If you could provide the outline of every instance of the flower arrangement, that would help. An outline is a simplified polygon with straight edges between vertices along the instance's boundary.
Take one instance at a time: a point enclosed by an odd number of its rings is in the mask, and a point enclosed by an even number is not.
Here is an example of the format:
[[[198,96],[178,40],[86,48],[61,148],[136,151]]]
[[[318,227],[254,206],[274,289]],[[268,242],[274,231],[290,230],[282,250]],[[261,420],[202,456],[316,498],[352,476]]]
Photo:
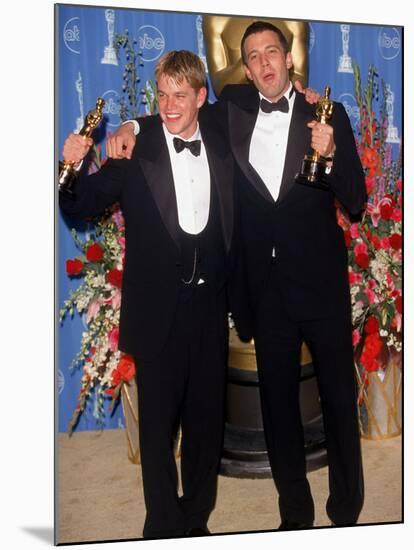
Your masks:
[[[76,245],[80,251],[80,255],[66,261],[66,272],[69,277],[83,279],[77,289],[71,292],[60,311],[60,322],[68,315],[73,316],[75,311],[84,316],[87,329],[83,332],[79,350],[72,362],[70,369],[82,368],[83,372],[77,406],[69,422],[68,433],[71,435],[89,399],[95,397],[95,415],[98,421],[103,422],[105,398],[111,398],[110,411],[117,404],[123,384],[128,384],[135,376],[135,367],[133,357],[122,353],[118,348],[120,307],[125,247],[125,232],[124,219],[119,205],[115,205],[100,219],[94,221],[94,230],[90,235],[83,238],[73,228],[71,232]],[[116,35],[114,41],[119,59],[122,50],[125,54],[125,64],[123,76],[123,95],[120,106],[121,121],[138,116],[140,104],[144,106],[147,114],[154,114],[157,109],[157,100],[154,85],[151,81],[147,81],[145,89],[139,89],[138,67],[142,65],[142,54],[136,50],[137,41],[130,38],[127,30],[122,34]],[[104,162],[100,145],[94,145],[91,161],[90,172],[98,170]]]
[[[356,98],[360,115],[360,125],[359,134],[356,140],[359,153],[364,170],[368,198],[366,210],[360,223],[353,223],[338,209],[338,220],[344,232],[349,258],[349,278],[351,291],[353,326],[353,341],[355,352],[355,360],[363,383],[367,383],[367,372],[384,372],[391,357],[399,363],[402,346],[402,207],[401,152],[395,161],[392,157],[392,144],[387,142],[388,119],[385,107],[388,89],[382,81],[382,104],[379,118],[375,113],[373,104],[379,101],[378,75],[374,67],[369,68],[366,85],[362,92],[359,66],[354,66]]]
[[[69,423],[69,433],[71,434],[95,387],[97,388],[96,400],[98,419],[103,417],[105,395],[112,398],[111,409],[116,403],[123,383],[129,382],[135,376],[135,368],[133,358],[121,353],[118,348],[120,304],[125,244],[123,216],[118,206],[114,206],[108,214],[97,222],[94,233],[90,237],[81,238],[73,228],[72,235],[82,254],[66,261],[66,270],[69,277],[82,277],[83,281],[71,294],[60,311],[60,318],[62,322],[68,312],[72,317],[75,311],[85,315],[87,330],[83,332],[79,351],[72,362],[71,368],[83,367],[78,404]]]

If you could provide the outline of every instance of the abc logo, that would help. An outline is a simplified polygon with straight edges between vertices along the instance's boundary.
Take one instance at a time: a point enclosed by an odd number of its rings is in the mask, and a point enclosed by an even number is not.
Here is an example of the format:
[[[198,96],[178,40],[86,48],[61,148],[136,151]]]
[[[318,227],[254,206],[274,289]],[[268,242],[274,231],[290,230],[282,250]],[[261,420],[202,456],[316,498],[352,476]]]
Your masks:
[[[386,60],[391,60],[398,56],[401,48],[401,40],[399,31],[394,27],[382,27],[379,32],[378,39],[378,45],[381,56]]]
[[[359,109],[355,99],[353,95],[349,93],[344,93],[339,96],[338,101],[342,103],[350,120],[352,126],[354,131],[359,130],[359,126],[360,116]]]
[[[105,101],[105,105],[103,109],[108,126],[113,126],[118,127],[120,123],[120,97],[118,92],[114,90],[108,90],[101,96]]]
[[[65,25],[63,31],[63,39],[66,46],[72,53],[80,54],[80,43],[81,39],[80,26],[80,21],[79,17],[75,17],[68,20]]]
[[[157,60],[163,53],[165,48],[165,40],[161,32],[155,27],[151,25],[143,25],[138,30],[138,46],[142,53],[142,60],[148,62]]]

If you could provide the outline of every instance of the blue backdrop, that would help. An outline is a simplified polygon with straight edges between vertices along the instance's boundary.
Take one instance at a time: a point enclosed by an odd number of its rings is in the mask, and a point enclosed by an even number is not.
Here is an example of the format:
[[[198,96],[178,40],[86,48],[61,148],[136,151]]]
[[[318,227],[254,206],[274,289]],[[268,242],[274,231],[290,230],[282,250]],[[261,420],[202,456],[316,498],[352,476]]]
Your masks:
[[[79,6],[57,5],[56,9],[57,95],[57,145],[59,153],[68,133],[79,130],[87,111],[93,107],[98,96],[105,98],[105,132],[114,131],[120,123],[119,102],[122,94],[124,57],[118,62],[111,44],[115,33],[122,33],[127,29],[130,36],[135,38],[142,54],[142,65],[139,71],[140,83],[144,89],[148,80],[153,78],[154,65],[164,52],[174,49],[190,49],[205,59],[205,52],[201,27],[202,15]],[[363,85],[371,63],[376,66],[380,76],[389,87],[389,99],[387,103],[390,130],[388,140],[393,143],[394,156],[397,155],[401,137],[402,103],[402,48],[403,32],[401,27],[317,22],[310,22],[309,61],[309,85],[322,93],[325,85],[331,85],[331,98],[343,103],[353,126],[357,127],[359,115],[355,99],[352,63],[356,62],[360,66]],[[68,318],[57,329],[58,430],[66,432],[69,420],[77,404],[81,375],[79,370],[69,371],[69,365],[79,349],[81,335],[85,328],[84,321],[78,314],[72,319]],[[58,212],[57,261],[58,309],[79,283],[78,279],[71,280],[66,276],[65,261],[79,254],[70,233],[73,222],[69,222]],[[81,418],[76,430],[97,429],[92,399],[90,405]],[[124,427],[121,406],[112,415],[106,413],[105,428]],[[92,228],[81,224],[76,227],[84,234]],[[145,113],[146,107],[142,104],[140,112]],[[209,101],[214,101],[214,95],[211,91]]]

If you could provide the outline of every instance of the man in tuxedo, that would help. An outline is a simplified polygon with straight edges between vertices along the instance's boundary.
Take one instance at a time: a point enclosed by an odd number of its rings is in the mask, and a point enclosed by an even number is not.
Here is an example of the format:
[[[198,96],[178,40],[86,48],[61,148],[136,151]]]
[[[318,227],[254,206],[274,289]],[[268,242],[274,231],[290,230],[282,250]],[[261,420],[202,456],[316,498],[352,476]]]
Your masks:
[[[211,121],[198,121],[199,110],[206,98],[206,77],[203,64],[197,56],[187,51],[174,51],[165,55],[156,66],[159,113],[152,128],[141,138],[130,160],[110,160],[95,174],[86,176],[84,162],[80,170],[73,197],[60,192],[60,205],[66,214],[82,218],[100,215],[113,203],[120,202],[126,225],[126,247],[120,323],[120,349],[135,357],[139,400],[140,448],[145,502],[147,511],[143,534],[145,538],[206,535],[208,518],[215,504],[217,477],[222,446],[227,334],[227,310],[225,286],[232,254],[234,208],[233,161],[228,145]],[[66,139],[63,149],[63,160],[79,163],[86,155],[93,140],[72,134]],[[177,493],[177,473],[174,456],[174,443],[180,425],[182,431],[181,472],[183,495]]]
[[[242,39],[241,48],[246,75],[253,85],[229,85],[224,88],[217,103],[210,108],[210,114],[217,114],[229,141],[235,159],[240,209],[240,250],[232,286],[232,310],[239,334],[244,340],[254,337],[265,433],[272,473],[278,491],[281,520],[280,530],[310,528],[314,521],[314,505],[306,475],[303,432],[299,406],[300,350],[303,339],[311,351],[321,399],[329,465],[329,496],[326,507],[328,515],[334,525],[351,525],[356,523],[363,504],[363,479],[353,358],[351,305],[347,271],[347,254],[342,229],[336,224],[336,201],[353,216],[362,212],[366,198],[364,176],[349,121],[342,104],[334,103],[333,115],[329,125],[315,121],[315,107],[294,90],[289,79],[292,57],[283,33],[271,23],[256,21],[247,28]],[[295,183],[295,176],[300,170],[303,158],[312,148],[326,159],[329,190]],[[130,155],[135,140],[130,123],[119,130],[109,144],[109,154],[115,156]],[[139,121],[144,131],[150,121]]]
[[[300,350],[302,340],[306,342],[311,352],[318,383],[324,422],[329,468],[329,496],[326,507],[328,515],[334,525],[351,525],[356,523],[363,504],[363,480],[352,342],[352,326],[347,255],[343,232],[336,222],[336,201],[353,216],[362,212],[366,198],[364,176],[348,117],[342,105],[334,102],[332,119],[327,125],[315,121],[315,107],[306,102],[303,95],[295,93],[288,75],[292,60],[286,41],[281,31],[269,23],[255,22],[247,28],[242,40],[243,61],[247,77],[255,85],[234,85],[224,88],[220,100],[238,173],[236,177],[241,207],[242,266],[236,273],[244,273],[245,284],[235,284],[234,316],[241,335],[254,337],[255,342],[264,427],[272,473],[279,495],[279,505],[282,522],[279,529],[286,530],[312,527],[314,520],[314,505],[306,475],[303,432],[299,406]],[[294,176],[300,171],[302,160],[311,148],[327,159],[329,191],[297,183]]]

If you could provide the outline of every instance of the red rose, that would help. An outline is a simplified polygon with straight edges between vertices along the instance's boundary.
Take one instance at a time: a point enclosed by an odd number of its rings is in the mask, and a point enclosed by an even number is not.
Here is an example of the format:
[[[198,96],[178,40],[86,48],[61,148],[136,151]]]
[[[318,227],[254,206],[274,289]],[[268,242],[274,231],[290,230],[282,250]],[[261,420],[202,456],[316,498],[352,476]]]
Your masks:
[[[89,262],[96,262],[101,261],[104,255],[104,252],[102,248],[98,243],[93,244],[87,248],[86,253],[86,257]]]
[[[383,344],[381,339],[378,333],[370,334],[366,336],[363,350],[361,354],[360,361],[361,363],[368,372],[370,372],[378,370],[380,365],[377,359],[378,356],[381,351]]]
[[[116,387],[121,382],[122,378],[121,374],[118,369],[117,367],[113,372],[111,382],[113,387]]]
[[[376,250],[379,250],[381,247],[381,241],[378,236],[374,235],[372,235],[372,237],[371,241]]]
[[[120,376],[123,381],[127,382],[132,379],[135,375],[135,364],[133,358],[129,355],[124,355],[120,360],[117,367],[117,371],[119,372]]]
[[[399,314],[402,314],[402,296],[398,296],[395,301],[395,303],[396,309]]]
[[[376,317],[372,316],[370,316],[366,321],[364,329],[366,334],[374,334],[379,332],[379,323]]]
[[[351,270],[348,273],[349,284],[351,285],[358,284],[362,283],[362,276],[360,273],[356,273]]]
[[[392,249],[397,250],[401,249],[402,243],[402,238],[400,234],[394,233],[389,238],[389,242]]]
[[[112,269],[108,272],[107,277],[107,281],[112,285],[118,288],[121,288],[122,284],[122,280],[123,272],[120,270],[116,269]]]
[[[394,208],[389,204],[385,203],[386,204],[381,205],[380,210],[381,217],[385,220],[390,220],[392,217]]]
[[[352,240],[350,231],[349,230],[345,230],[347,231],[344,231],[344,235],[346,247],[349,248],[351,244],[351,240]]]
[[[72,260],[70,260],[70,259],[66,261],[66,269],[67,273],[69,276],[73,276],[77,275],[81,273],[83,268],[83,262],[78,259]]]
[[[355,260],[358,266],[362,268],[363,269],[367,269],[369,265],[369,259],[368,255],[364,253],[359,253],[361,254],[356,255]]]
[[[384,250],[388,250],[390,248],[390,244],[389,239],[388,237],[383,237],[385,238],[380,239],[380,248]]]
[[[398,204],[399,208],[394,208],[391,219],[396,222],[401,222],[402,220],[402,216],[401,205],[402,207],[400,200],[399,200],[397,204]]]

